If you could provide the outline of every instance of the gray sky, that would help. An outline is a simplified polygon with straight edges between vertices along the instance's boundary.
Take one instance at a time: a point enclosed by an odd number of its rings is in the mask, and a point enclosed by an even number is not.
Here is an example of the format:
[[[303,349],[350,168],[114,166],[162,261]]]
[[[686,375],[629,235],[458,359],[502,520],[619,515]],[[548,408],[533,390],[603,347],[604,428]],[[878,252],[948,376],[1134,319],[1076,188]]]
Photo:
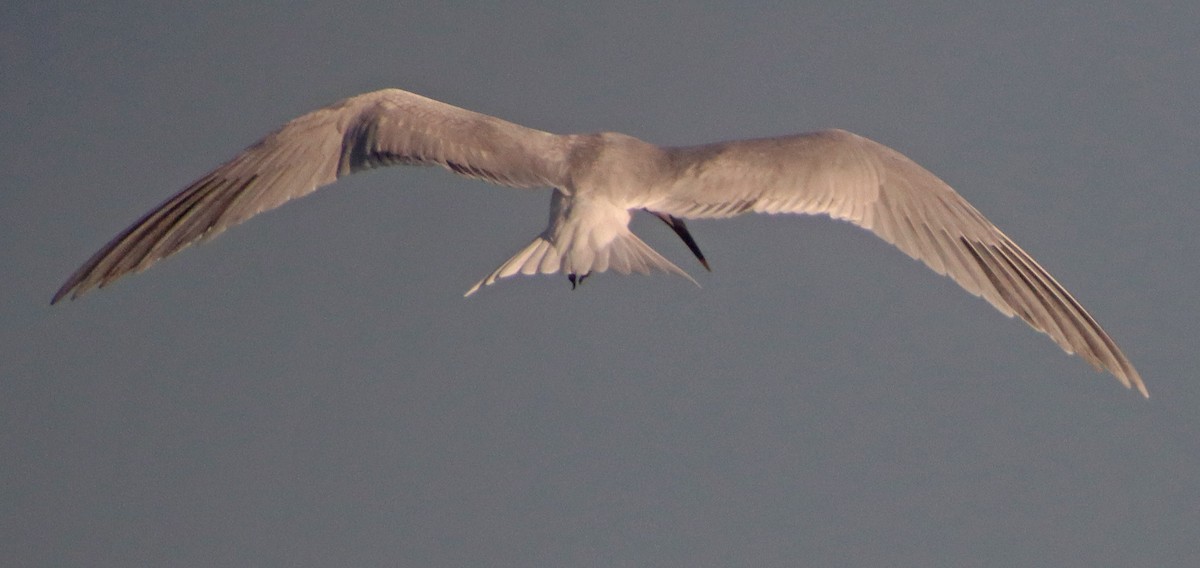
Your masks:
[[[0,161],[8,181],[0,197],[0,259],[6,292],[0,306],[1,551],[12,565],[804,566],[1200,565],[1200,407],[1196,173],[1200,95],[1200,9],[1150,2],[967,6],[962,1],[903,8],[725,6],[658,8],[366,4],[213,2],[164,9],[162,4],[9,2],[0,9]],[[46,305],[60,282],[110,237],[153,206],[281,123],[340,97],[391,85],[556,133],[616,129],[656,143],[681,144],[842,127],[890,144],[942,176],[1056,275],[1112,334],[1144,375],[1153,398],[1146,401],[862,230],[821,218],[751,217],[691,224],[715,271],[705,274],[662,224],[642,217],[634,230],[701,281],[699,290],[681,278],[596,276],[574,293],[561,276],[508,280],[465,300],[460,294],[544,228],[549,194],[498,188],[431,169],[389,169],[349,179],[71,304]]]

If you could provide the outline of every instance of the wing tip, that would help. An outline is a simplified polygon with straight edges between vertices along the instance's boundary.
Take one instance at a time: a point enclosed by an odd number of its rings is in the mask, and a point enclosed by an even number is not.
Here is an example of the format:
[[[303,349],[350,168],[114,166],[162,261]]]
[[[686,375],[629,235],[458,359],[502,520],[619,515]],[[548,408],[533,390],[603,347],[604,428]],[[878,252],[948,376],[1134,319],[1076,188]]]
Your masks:
[[[1120,377],[1127,388],[1136,389],[1145,399],[1149,399],[1150,395],[1146,386],[1139,373],[1131,367],[1129,369],[1129,373],[1123,377]]]

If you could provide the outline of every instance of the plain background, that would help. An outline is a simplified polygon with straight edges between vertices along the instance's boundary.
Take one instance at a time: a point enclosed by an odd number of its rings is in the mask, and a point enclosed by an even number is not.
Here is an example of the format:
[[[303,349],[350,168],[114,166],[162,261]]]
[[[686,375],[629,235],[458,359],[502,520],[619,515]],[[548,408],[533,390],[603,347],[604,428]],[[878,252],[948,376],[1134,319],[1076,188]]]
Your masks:
[[[1200,144],[1200,9],[1179,2],[929,3],[887,7],[859,2],[664,5],[214,1],[199,4],[8,2],[0,10],[0,168],[0,262],[5,290],[0,305],[0,552],[7,566],[1194,566],[1200,563],[1200,431],[1197,148]],[[596,276],[574,293],[562,276],[508,280],[464,301],[461,293],[544,228],[549,194],[498,188],[433,169],[389,169],[348,179],[76,302],[50,307],[47,300],[66,276],[113,235],[157,203],[286,120],[346,96],[391,85],[555,133],[617,130],[660,144],[686,144],[841,127],[894,146],[947,180],[1059,278],[1113,335],[1144,375],[1153,397],[1148,402],[864,231],[820,218],[751,217],[691,224],[715,271],[705,274],[666,227],[642,215],[634,231],[697,277],[700,289],[679,278]]]

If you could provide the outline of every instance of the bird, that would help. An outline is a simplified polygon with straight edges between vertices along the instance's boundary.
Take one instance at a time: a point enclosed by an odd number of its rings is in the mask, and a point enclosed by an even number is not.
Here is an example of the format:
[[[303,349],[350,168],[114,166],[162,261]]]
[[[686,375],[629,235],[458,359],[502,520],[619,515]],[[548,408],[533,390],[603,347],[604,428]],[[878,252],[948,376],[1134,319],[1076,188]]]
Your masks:
[[[564,273],[574,289],[591,275],[611,270],[623,274],[659,271],[695,279],[642,241],[628,228],[632,214],[647,211],[670,227],[706,270],[712,270],[684,220],[726,218],[746,213],[822,215],[864,228],[987,302],[1008,317],[1017,316],[1061,347],[1148,397],[1143,379],[1111,337],[1055,278],[945,182],[895,149],[841,129],[677,147],[659,146],[616,131],[561,135],[523,126],[395,88],[358,94],[293,119],[171,197],[119,233],[72,274],[51,298],[52,305],[146,268],[192,244],[211,239],[228,228],[353,173],[393,165],[439,166],[460,175],[510,187],[551,190],[549,222],[545,230],[468,290],[465,297],[510,276]]]

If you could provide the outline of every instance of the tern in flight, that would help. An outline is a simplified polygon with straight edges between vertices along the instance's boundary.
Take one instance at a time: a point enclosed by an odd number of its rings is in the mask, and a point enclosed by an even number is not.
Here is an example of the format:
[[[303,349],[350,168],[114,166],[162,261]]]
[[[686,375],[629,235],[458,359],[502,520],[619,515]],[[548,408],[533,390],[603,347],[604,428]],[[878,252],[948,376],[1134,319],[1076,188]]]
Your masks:
[[[709,266],[683,219],[720,218],[747,213],[826,215],[865,228],[1010,316],[1016,315],[1071,353],[1149,396],[1138,372],[1102,327],[1047,271],[943,181],[899,152],[866,138],[840,130],[682,147],[660,147],[617,132],[559,135],[532,129],[397,89],[387,89],[354,96],[292,120],[158,206],[115,237],[72,274],[53,297],[53,303],[142,270],[190,245],[213,237],[232,226],[355,172],[389,165],[437,165],[461,175],[519,188],[552,188],[549,224],[539,236],[468,290],[467,295],[510,275],[565,272],[573,287],[592,274],[612,270],[624,274],[658,270],[691,278],[633,234],[628,227],[632,211],[645,210],[668,224],[707,270]]]

